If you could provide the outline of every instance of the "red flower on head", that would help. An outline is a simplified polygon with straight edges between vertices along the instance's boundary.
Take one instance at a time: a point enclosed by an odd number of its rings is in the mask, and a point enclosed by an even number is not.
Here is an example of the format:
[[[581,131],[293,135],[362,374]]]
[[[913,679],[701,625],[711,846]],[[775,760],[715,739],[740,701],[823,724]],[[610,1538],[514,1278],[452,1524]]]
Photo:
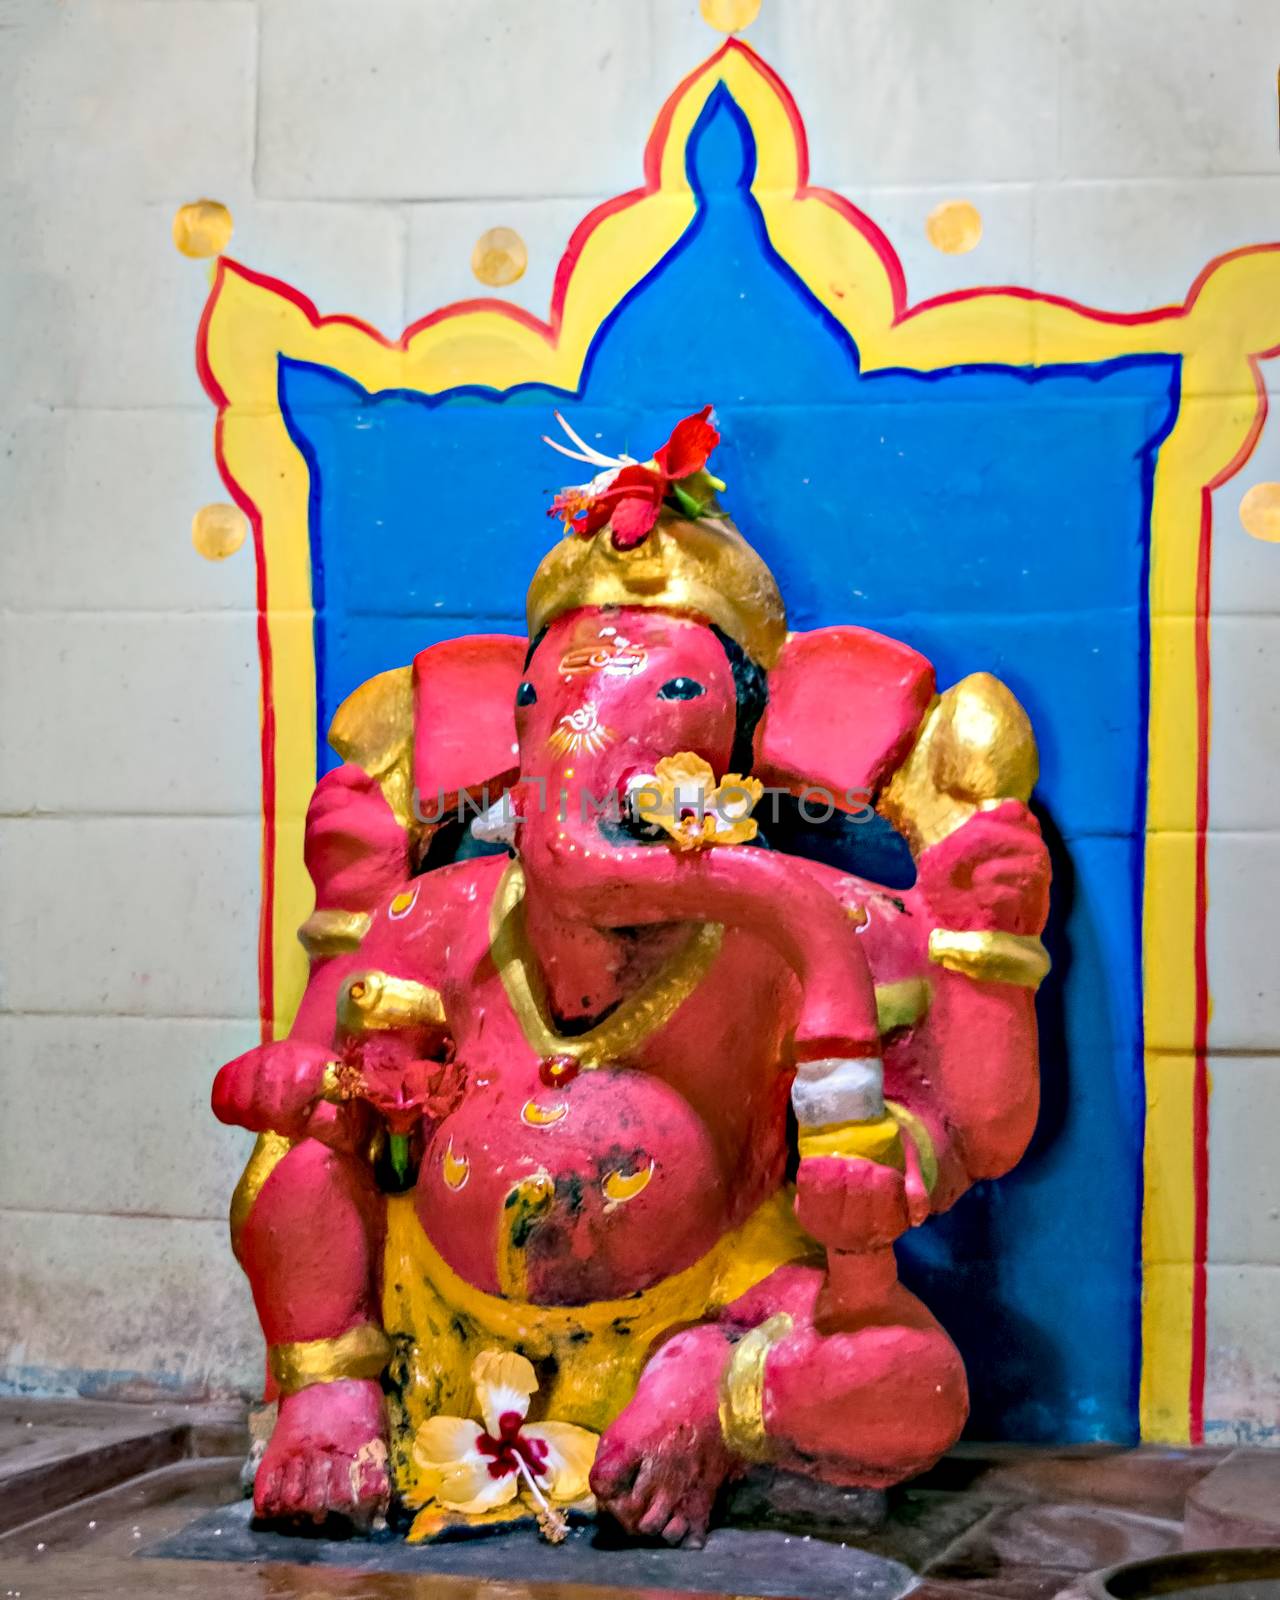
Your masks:
[[[614,544],[620,549],[630,548],[644,540],[655,525],[667,487],[667,480],[646,465],[632,464],[622,468],[613,479],[572,522],[573,531],[583,538],[590,538],[607,524],[612,523]]]
[[[611,525],[613,544],[620,550],[634,548],[647,538],[657,522],[663,501],[674,485],[702,470],[720,438],[710,404],[700,412],[682,420],[649,463],[628,463],[587,485],[561,491],[553,502],[549,513],[560,517],[577,536],[589,539],[607,525]]]
[[[677,424],[666,444],[656,453],[654,458],[659,468],[669,481],[678,481],[704,468],[710,456],[720,441],[720,437],[712,406],[707,405],[699,413],[685,418]]]

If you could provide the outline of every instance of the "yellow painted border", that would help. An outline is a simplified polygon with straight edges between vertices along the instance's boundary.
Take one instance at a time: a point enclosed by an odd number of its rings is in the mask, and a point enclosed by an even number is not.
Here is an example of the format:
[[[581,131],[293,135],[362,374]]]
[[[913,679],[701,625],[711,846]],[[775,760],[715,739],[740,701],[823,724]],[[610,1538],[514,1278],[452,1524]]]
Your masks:
[[[279,356],[338,368],[372,392],[396,387],[431,394],[465,383],[503,390],[529,382],[576,389],[588,348],[603,319],[679,239],[695,211],[685,169],[685,145],[709,93],[722,80],[750,123],[758,152],[753,188],[774,246],[858,345],[864,371],[892,366],[928,371],[966,362],[1012,365],[1095,362],[1146,352],[1182,355],[1182,396],[1175,427],[1158,455],[1151,517],[1149,782],[1144,921],[1144,1020],[1148,1039],[1141,1430],[1151,1440],[1183,1441],[1194,1431],[1193,1370],[1197,1308],[1194,1263],[1205,1198],[1196,1189],[1197,1137],[1195,1059],[1203,1082],[1204,972],[1203,790],[1207,734],[1207,492],[1246,459],[1266,410],[1256,362],[1280,347],[1280,244],[1233,252],[1208,266],[1183,304],[1126,318],[1018,289],[969,290],[908,309],[897,257],[871,222],[843,199],[809,186],[804,129],[790,95],[772,70],[741,41],[732,40],[686,79],[665,103],[646,150],[646,187],[592,212],[575,234],[558,274],[551,318],[545,324],[496,300],[465,302],[425,318],[393,343],[351,318],[324,318],[296,291],[223,259],[200,328],[200,371],[219,409],[218,455],[229,488],[253,519],[258,542],[264,656],[272,668],[263,711],[275,744],[264,780],[264,801],[275,817],[265,870],[276,873],[268,942],[272,984],[263,1006],[280,1028],[293,1013],[307,972],[294,932],[312,907],[302,860],[302,825],[314,777],[316,733],[306,465],[289,439],[276,403]]]

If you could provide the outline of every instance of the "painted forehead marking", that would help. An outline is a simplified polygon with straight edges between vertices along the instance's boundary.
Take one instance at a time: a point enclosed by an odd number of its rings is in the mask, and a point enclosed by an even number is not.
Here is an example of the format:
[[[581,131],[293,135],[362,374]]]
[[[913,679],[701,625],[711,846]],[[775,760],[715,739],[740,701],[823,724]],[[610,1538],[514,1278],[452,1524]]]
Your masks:
[[[602,629],[594,642],[570,647],[561,657],[558,669],[567,677],[582,674],[600,674],[610,678],[629,678],[643,671],[648,663],[648,652],[643,645],[633,643],[613,628]]]

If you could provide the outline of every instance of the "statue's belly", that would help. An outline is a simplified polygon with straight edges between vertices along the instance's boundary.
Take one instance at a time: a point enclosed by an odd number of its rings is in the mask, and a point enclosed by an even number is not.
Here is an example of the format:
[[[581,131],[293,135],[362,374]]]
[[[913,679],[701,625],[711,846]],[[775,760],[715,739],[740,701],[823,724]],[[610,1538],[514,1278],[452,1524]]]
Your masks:
[[[504,1082],[473,1071],[464,1103],[434,1131],[424,1156],[416,1196],[419,1217],[434,1246],[456,1272],[476,1288],[542,1304],[572,1305],[625,1296],[681,1270],[703,1255],[723,1232],[727,1213],[724,1179],[708,1128],[686,1100],[666,1083],[635,1070],[603,1069],[582,1073],[566,1088],[550,1089],[517,1070]]]

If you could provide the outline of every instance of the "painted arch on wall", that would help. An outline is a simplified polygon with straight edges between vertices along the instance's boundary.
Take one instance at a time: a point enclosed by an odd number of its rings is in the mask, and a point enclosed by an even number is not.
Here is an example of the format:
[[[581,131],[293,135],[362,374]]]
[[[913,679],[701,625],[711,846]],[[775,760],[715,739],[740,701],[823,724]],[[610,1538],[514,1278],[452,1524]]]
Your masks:
[[[901,637],[935,660],[943,684],[982,668],[1001,675],[1030,711],[1042,749],[1040,803],[1055,855],[1054,972],[1040,995],[1045,1106],[1033,1149],[1011,1177],[979,1189],[913,1239],[903,1269],[963,1347],[974,1391],[973,1433],[1029,1439],[1198,1439],[1203,1429],[1207,1113],[1205,956],[1210,492],[1247,459],[1266,411],[1257,363],[1280,349],[1280,246],[1258,246],[1211,262],[1181,305],[1124,316],[1009,287],[965,291],[910,306],[899,261],[873,222],[841,197],[810,185],[804,127],[785,85],[749,47],[732,40],[679,85],[661,110],[645,151],[644,186],[592,211],[568,243],[546,322],[497,300],[470,300],[429,314],[392,342],[352,318],[322,317],[296,289],[222,259],[199,332],[198,368],[216,408],[221,473],[255,529],[262,684],[263,895],[260,965],[264,1030],[287,1028],[306,973],[294,932],[311,908],[301,849],[303,819],[332,711],[355,685],[436,640],[482,628],[522,629],[524,587],[554,531],[541,512],[560,475],[540,440],[554,406],[586,437],[646,455],[679,414],[716,402],[730,512],[778,575],[796,628],[850,620]]]

